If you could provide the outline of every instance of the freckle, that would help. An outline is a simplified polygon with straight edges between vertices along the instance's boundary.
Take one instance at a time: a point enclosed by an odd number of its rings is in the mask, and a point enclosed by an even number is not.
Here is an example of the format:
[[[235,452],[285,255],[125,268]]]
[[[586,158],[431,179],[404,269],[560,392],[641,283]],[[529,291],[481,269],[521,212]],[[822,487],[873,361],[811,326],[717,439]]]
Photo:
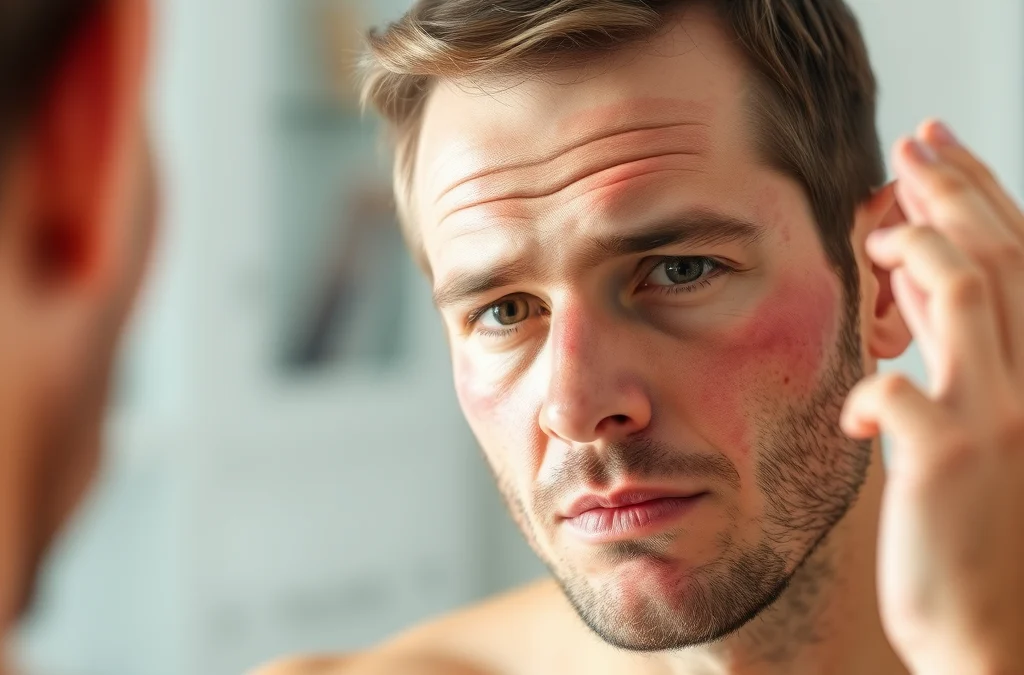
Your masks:
[[[784,379],[784,384],[788,385],[790,382],[790,377],[788,376],[787,375]]]

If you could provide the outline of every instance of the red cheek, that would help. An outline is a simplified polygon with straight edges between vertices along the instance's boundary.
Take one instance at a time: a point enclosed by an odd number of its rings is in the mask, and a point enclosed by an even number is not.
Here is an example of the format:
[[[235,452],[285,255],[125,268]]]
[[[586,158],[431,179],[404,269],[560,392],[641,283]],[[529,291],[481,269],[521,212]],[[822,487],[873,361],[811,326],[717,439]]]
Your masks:
[[[687,389],[691,398],[690,409],[694,411],[693,422],[712,443],[743,454],[750,451],[759,415],[772,413],[777,403],[784,403],[810,395],[817,386],[829,346],[835,338],[838,289],[830,277],[816,279],[789,279],[762,300],[749,316],[725,326],[700,342],[692,358]]]

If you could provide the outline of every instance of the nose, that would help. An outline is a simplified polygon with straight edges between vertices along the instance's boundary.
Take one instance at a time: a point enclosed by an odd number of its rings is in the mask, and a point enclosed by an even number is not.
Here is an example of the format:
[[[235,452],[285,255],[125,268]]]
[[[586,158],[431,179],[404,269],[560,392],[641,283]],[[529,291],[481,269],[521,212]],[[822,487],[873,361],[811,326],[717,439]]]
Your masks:
[[[552,317],[547,354],[549,370],[539,423],[541,428],[548,436],[572,444],[610,443],[620,441],[648,427],[651,421],[652,405],[639,371],[635,366],[637,352],[626,327],[616,327],[606,323],[599,325],[593,318],[578,312],[572,315]]]

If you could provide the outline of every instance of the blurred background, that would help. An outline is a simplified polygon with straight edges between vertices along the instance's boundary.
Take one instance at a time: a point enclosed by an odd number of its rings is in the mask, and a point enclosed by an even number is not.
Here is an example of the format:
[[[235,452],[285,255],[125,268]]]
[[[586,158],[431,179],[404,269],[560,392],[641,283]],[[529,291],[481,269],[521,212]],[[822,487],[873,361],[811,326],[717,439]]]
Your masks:
[[[230,675],[284,653],[359,649],[418,620],[541,575],[543,570],[510,522],[455,401],[442,328],[432,309],[426,285],[406,257],[389,208],[389,171],[374,120],[361,116],[345,63],[357,49],[362,29],[402,14],[408,0],[157,0],[150,103],[153,132],[162,168],[163,230],[155,265],[123,357],[120,394],[111,415],[107,463],[97,487],[48,566],[38,607],[18,639],[24,660],[41,675]],[[1019,199],[1024,190],[1024,5],[1018,0],[849,0],[862,21],[882,89],[880,127],[886,146],[927,116],[941,116],[992,165]],[[920,359],[913,353],[889,366],[923,377]],[[411,516],[430,509],[431,526]]]

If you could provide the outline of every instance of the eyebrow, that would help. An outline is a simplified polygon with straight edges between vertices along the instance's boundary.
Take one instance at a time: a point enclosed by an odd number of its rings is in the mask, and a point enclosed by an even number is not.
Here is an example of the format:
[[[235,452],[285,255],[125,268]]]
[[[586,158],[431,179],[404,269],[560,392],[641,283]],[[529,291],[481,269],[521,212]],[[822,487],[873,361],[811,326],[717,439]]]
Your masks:
[[[765,226],[750,221],[705,210],[696,210],[664,221],[660,221],[628,234],[589,238],[582,251],[571,258],[575,266],[586,268],[611,258],[640,254],[670,246],[692,246],[728,243],[755,244],[765,235]],[[495,269],[457,271],[447,280],[436,287],[433,293],[434,304],[440,309],[464,303],[469,299],[543,275],[545,266],[535,259],[521,258],[508,263],[499,263]]]
[[[756,244],[763,236],[766,229],[761,225],[739,218],[705,210],[696,210],[674,218],[652,224],[641,231],[592,239],[592,245],[579,256],[579,262],[592,264],[602,259],[643,253],[665,247],[685,245],[691,246],[720,244],[734,242],[746,245]]]

